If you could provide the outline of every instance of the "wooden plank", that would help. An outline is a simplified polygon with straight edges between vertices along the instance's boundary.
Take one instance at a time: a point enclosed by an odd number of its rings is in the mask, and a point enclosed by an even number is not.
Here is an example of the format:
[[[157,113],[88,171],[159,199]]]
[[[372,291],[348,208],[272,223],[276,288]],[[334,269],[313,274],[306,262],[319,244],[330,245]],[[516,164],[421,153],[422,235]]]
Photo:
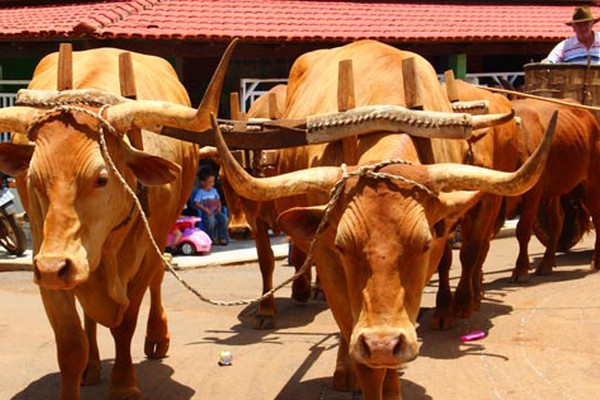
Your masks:
[[[277,98],[276,94],[272,92],[268,94],[268,109],[269,119],[273,119],[271,120],[277,119],[277,112],[278,114],[277,105]]]
[[[346,111],[355,107],[355,96],[353,76],[353,68],[351,59],[347,59],[339,61],[338,78],[338,111]],[[355,165],[358,163],[358,136],[354,136],[342,139],[343,155],[343,159],[346,164]]]
[[[72,58],[72,45],[69,43],[61,43],[59,47],[58,67],[57,86],[57,90],[68,90],[73,89]]]
[[[240,112],[240,106],[239,95],[237,92],[233,92],[231,93],[230,94],[230,118],[233,120],[239,120]]]
[[[132,57],[130,52],[124,52],[119,55],[119,76],[121,96],[132,99],[136,99],[137,94],[136,90],[134,72],[133,70]]]
[[[405,99],[405,107],[413,109],[423,109],[423,98],[418,80],[418,75],[416,70],[415,59],[413,57],[402,60],[403,79]]]
[[[424,102],[423,104],[422,86],[419,81],[419,77],[417,71],[414,57],[406,59],[402,62],[404,90],[406,107],[419,110],[423,109]],[[423,164],[430,164],[434,163],[433,151],[432,149],[431,140],[427,138],[411,136],[411,138],[416,147],[419,158]]]
[[[135,100],[137,96],[134,71],[132,62],[131,53],[127,52],[124,52],[119,55],[119,78],[121,94],[124,97]],[[143,151],[143,141],[140,129],[132,128],[127,134],[133,147]]]
[[[454,102],[459,101],[458,90],[457,90],[455,78],[453,70],[450,69],[444,72],[446,90],[448,99],[450,102]]]

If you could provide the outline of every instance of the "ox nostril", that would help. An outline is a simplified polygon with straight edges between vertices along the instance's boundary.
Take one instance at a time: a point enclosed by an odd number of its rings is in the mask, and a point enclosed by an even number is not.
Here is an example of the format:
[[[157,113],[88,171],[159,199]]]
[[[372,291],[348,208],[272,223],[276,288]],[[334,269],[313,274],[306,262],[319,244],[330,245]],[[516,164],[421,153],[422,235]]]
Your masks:
[[[38,267],[37,263],[34,259],[33,264],[34,277],[35,281],[39,282],[41,279],[41,274]]]
[[[64,266],[59,269],[58,274],[59,279],[67,281],[66,280],[67,278],[69,273],[70,267],[70,262],[71,261],[67,260],[64,262]]]
[[[371,357],[371,350],[367,341],[364,335],[361,335],[359,340],[358,342],[360,351],[363,358],[368,359]]]
[[[393,349],[393,356],[396,357],[400,357],[401,354],[404,346],[405,341],[404,334],[403,336],[402,334],[397,337],[397,342]]]

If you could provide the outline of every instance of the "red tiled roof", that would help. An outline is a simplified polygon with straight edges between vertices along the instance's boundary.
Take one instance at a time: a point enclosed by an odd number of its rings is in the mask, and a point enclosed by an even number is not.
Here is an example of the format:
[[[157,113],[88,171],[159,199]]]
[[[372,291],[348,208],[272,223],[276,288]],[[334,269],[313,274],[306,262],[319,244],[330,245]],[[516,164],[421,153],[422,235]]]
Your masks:
[[[296,0],[106,0],[51,5],[0,7],[0,39],[46,37],[73,37],[204,40],[224,40],[236,36],[248,40],[265,41],[344,41],[367,38],[389,41],[553,41],[572,35],[572,29],[564,24],[573,14],[573,4],[564,3],[543,5],[486,3],[473,5],[462,2],[442,2],[435,4],[428,2],[372,2]],[[600,15],[600,8],[593,8],[594,13]]]

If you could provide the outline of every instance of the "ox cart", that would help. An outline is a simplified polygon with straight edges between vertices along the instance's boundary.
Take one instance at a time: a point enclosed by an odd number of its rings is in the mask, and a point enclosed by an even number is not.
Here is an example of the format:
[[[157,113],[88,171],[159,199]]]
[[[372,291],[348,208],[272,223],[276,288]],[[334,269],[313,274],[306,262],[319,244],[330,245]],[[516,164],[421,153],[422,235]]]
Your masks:
[[[524,91],[529,94],[558,99],[574,99],[584,105],[600,106],[600,66],[594,65],[560,63],[556,64],[538,63],[531,63],[524,66],[525,78]],[[581,240],[584,233],[590,229],[590,216],[589,212],[582,203],[582,189],[580,184],[571,192],[561,197],[561,203],[565,217],[565,221],[558,246],[559,251],[567,251]],[[536,236],[545,246],[548,242],[547,227],[548,223],[545,212],[545,206],[540,206],[534,230]],[[596,118],[600,123],[600,112],[592,111]]]

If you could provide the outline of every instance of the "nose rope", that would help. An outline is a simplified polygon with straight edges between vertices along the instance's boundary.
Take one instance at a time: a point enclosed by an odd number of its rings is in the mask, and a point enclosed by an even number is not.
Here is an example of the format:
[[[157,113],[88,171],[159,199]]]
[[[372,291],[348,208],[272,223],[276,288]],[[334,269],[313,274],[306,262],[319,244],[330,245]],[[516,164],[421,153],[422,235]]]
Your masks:
[[[436,193],[424,185],[405,177],[376,171],[388,165],[397,164],[412,165],[409,161],[398,159],[385,160],[371,165],[365,165],[352,172],[348,172],[345,164],[341,164],[342,176],[333,186],[330,193],[330,199],[325,207],[323,216],[310,243],[306,259],[301,267],[294,275],[260,296],[253,298],[230,301],[214,300],[205,296],[192,286],[178,273],[170,262],[164,257],[152,233],[148,219],[135,192],[127,183],[110,156],[104,136],[105,129],[116,136],[121,137],[111,123],[102,116],[103,112],[111,105],[106,104],[101,106],[97,112],[85,108],[74,106],[70,104],[56,103],[47,104],[56,106],[33,120],[27,131],[27,137],[32,140],[31,133],[36,125],[46,116],[57,111],[81,112],[97,119],[99,136],[98,140],[102,155],[112,173],[116,177],[133,200],[135,206],[138,210],[152,246],[163,262],[167,270],[187,289],[202,301],[215,306],[229,306],[250,305],[260,302],[291,283],[307,271],[313,264],[317,239],[324,229],[334,207],[337,203],[348,179],[356,176],[360,178],[370,178],[380,180],[398,180],[413,186],[425,192],[431,196],[437,197]]]

